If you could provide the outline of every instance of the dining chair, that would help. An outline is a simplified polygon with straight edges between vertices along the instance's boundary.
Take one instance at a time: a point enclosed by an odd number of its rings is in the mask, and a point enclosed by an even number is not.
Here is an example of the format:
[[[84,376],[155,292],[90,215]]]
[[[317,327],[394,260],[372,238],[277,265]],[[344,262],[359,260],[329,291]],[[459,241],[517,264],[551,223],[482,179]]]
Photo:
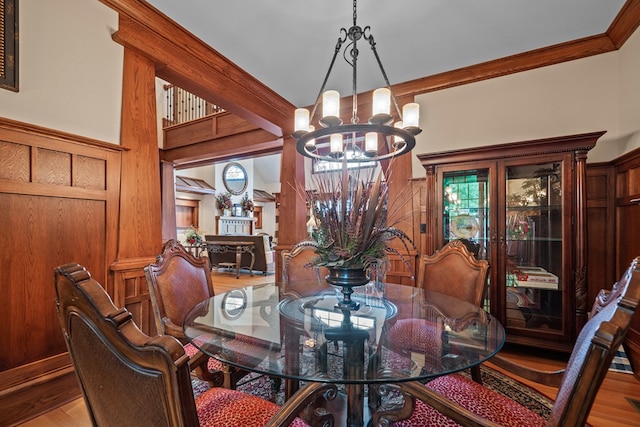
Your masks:
[[[289,251],[282,251],[282,280],[283,292],[291,292],[295,293],[299,296],[311,295],[319,291],[333,289],[324,279],[328,272],[327,267],[319,267],[311,265],[312,261],[316,256],[313,248],[305,247],[296,247]]]
[[[557,396],[548,420],[504,396],[458,374],[449,375],[437,378],[427,384],[411,383],[399,385],[405,400],[406,405],[401,412],[381,411],[374,415],[374,426],[381,422],[398,427],[451,425],[453,421],[463,426],[494,426],[503,425],[569,427],[585,425],[597,393],[617,351],[624,340],[640,299],[640,257],[634,259],[605,304],[599,304],[593,315],[581,330],[558,386]],[[518,372],[522,377],[546,384],[553,384],[558,377],[557,371],[548,373],[551,380],[546,382],[547,373],[520,366]],[[407,415],[409,419],[399,420]]]
[[[468,248],[468,242],[460,240],[453,240],[432,255],[426,255],[422,257],[418,274],[417,285],[427,290],[451,296],[469,303],[476,307],[480,307],[485,296],[489,263],[485,260],[477,260]],[[440,333],[437,320],[429,317],[429,311],[424,310],[422,318],[411,318],[399,320],[392,326],[388,335],[393,341],[394,347],[403,348],[418,352],[433,351],[434,342],[441,342],[440,338],[430,337],[434,333]],[[471,370],[474,381],[481,382],[479,366],[473,366]]]
[[[311,264],[316,255],[313,248],[303,247],[296,247],[291,250],[286,250],[281,252],[282,262],[281,293],[285,295],[289,294],[299,297],[311,296],[319,292],[332,290],[331,285],[327,284],[324,278],[328,273],[328,269],[324,267],[316,267]],[[285,382],[285,395],[290,396],[299,389],[299,380],[287,379]],[[294,341],[299,340],[299,336],[295,332],[296,326],[285,324],[281,330],[290,332],[284,339],[290,339]],[[324,342],[318,352],[319,357],[326,359],[327,344]]]
[[[227,388],[235,388],[238,380],[249,372],[230,366],[224,365],[219,361],[204,354],[187,341],[182,329],[182,324],[190,309],[197,304],[214,296],[213,284],[207,257],[194,257],[176,240],[171,239],[163,245],[162,253],[157,257],[156,262],[146,266],[144,270],[149,290],[152,308],[158,334],[174,336],[184,345],[185,353],[191,358],[190,363],[200,378],[218,386],[223,386]],[[234,345],[242,345],[237,341]],[[256,364],[261,361],[256,360]]]
[[[309,402],[332,388],[320,383],[310,385],[312,393],[308,398],[294,396],[281,407],[264,399],[238,391],[217,387],[211,388],[194,398],[188,357],[179,341],[170,335],[147,336],[135,324],[129,311],[124,308],[117,308],[103,288],[83,266],[74,263],[61,266],[55,270],[56,305],[59,320],[93,426],[132,426],[147,425],[156,427],[197,426],[235,427],[268,426],[308,426],[297,415],[306,408]]]
[[[487,278],[489,267],[488,261],[476,259],[462,240],[452,240],[432,255],[423,256],[420,265],[417,285],[429,290],[452,296],[477,306],[481,305],[486,294]]]

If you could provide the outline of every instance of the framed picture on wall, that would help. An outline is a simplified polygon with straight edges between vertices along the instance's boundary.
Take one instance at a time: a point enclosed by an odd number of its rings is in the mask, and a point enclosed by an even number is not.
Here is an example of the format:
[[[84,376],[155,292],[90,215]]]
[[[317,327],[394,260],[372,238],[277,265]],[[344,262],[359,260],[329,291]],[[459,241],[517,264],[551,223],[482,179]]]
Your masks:
[[[0,33],[0,43],[3,43],[0,47],[0,88],[18,92],[18,0],[5,0],[0,2]]]

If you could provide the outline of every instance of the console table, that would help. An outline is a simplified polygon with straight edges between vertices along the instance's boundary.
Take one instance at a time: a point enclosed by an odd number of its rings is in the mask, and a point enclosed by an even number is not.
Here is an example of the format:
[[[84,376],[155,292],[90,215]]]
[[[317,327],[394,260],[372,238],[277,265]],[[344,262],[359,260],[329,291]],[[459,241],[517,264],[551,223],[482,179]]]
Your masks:
[[[250,253],[251,259],[250,265],[246,267],[249,268],[251,276],[253,276],[253,267],[255,260],[254,248],[255,244],[251,241],[205,241],[205,244],[211,253],[220,253],[235,252],[236,256],[235,263],[224,262],[217,265],[219,267],[235,267],[236,271],[236,278],[239,278],[239,273],[242,266],[241,265],[242,253]]]

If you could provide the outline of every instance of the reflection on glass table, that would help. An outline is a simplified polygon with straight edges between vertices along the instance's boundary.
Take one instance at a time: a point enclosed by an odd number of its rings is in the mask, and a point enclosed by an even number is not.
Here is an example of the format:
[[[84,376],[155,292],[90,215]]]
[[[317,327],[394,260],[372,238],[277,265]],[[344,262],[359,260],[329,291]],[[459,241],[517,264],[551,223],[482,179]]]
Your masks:
[[[218,295],[194,307],[183,326],[186,337],[201,350],[225,363],[255,372],[285,379],[285,394],[288,398],[297,390],[299,381],[339,384],[347,399],[347,425],[356,426],[365,424],[365,386],[369,385],[369,409],[374,412],[383,397],[377,394],[380,385],[409,381],[420,381],[463,370],[489,359],[503,346],[505,336],[503,326],[486,312],[455,298],[408,286],[379,283],[371,283],[356,289],[352,297],[361,305],[357,311],[337,307],[340,291],[325,288],[303,294],[286,294],[275,284],[251,286]],[[397,320],[422,317],[436,331],[437,345],[421,349],[403,347],[386,334]],[[316,280],[307,286],[310,290],[318,287]],[[415,342],[420,335],[416,330],[416,336],[408,342]],[[297,284],[299,290],[305,284]],[[257,355],[262,361],[256,363]]]

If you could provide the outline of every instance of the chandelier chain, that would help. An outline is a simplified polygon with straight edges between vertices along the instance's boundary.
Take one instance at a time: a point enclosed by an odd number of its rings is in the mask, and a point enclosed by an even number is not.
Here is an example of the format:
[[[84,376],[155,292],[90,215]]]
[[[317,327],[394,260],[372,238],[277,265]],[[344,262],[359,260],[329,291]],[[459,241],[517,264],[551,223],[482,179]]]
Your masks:
[[[354,0],[353,3],[353,24],[354,28],[356,26],[357,18],[357,0]]]

